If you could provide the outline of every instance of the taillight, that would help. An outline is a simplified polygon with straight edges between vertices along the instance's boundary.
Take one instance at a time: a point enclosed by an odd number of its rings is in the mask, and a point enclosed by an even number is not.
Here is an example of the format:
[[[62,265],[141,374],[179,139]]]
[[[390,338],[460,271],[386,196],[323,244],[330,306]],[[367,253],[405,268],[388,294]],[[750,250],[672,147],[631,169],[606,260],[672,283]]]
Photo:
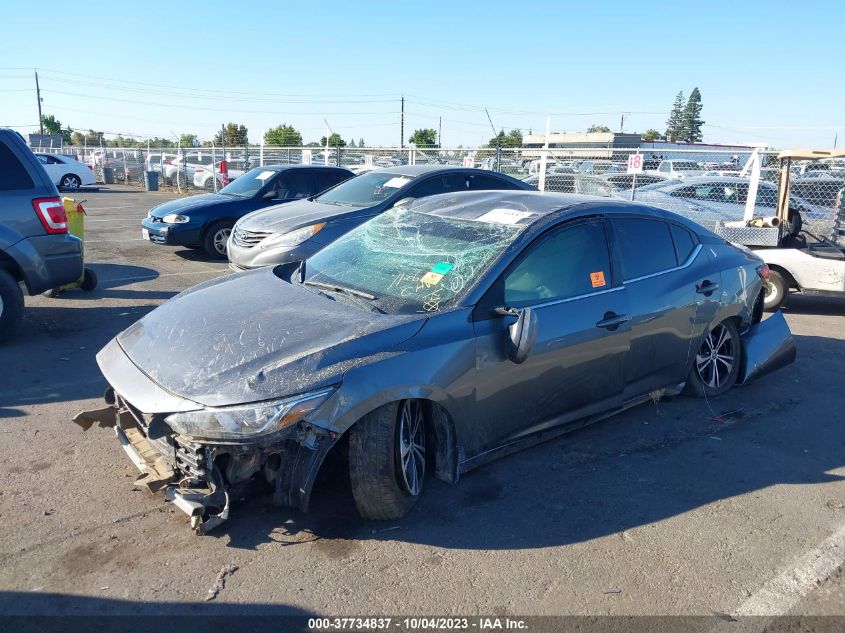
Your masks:
[[[34,199],[32,203],[38,217],[48,234],[58,234],[67,233],[68,229],[67,222],[67,215],[61,200],[57,197],[45,198]]]
[[[198,168],[194,171],[196,171],[196,173],[202,173],[206,170],[203,168]]]
[[[759,277],[765,281],[768,281],[770,277],[770,270],[767,264],[764,263],[756,268],[756,271]]]
[[[89,164],[88,166],[87,164],[88,169],[92,171],[93,171],[93,166]]]

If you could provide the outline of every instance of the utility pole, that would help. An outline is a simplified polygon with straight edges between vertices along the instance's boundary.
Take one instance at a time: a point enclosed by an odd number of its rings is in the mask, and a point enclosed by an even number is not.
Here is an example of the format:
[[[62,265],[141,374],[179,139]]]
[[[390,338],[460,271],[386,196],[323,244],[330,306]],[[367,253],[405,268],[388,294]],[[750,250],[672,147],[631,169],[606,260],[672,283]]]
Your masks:
[[[400,128],[400,149],[402,149],[404,145],[404,95],[402,95],[401,100]]]
[[[622,112],[621,115],[620,129],[620,133],[624,133],[624,122],[626,117],[629,113]]]
[[[42,100],[40,96],[40,89],[37,71],[35,71],[35,78],[37,98],[38,111],[40,134],[43,135],[44,133],[41,104]]]
[[[443,144],[442,143],[442,117],[443,116],[439,117],[438,134],[437,141],[438,145],[442,148]]]

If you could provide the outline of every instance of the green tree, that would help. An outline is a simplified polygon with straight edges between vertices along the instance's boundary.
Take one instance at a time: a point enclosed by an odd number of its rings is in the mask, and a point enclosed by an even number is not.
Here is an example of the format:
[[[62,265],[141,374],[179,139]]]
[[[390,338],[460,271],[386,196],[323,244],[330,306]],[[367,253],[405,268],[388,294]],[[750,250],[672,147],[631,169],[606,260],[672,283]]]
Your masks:
[[[332,133],[328,140],[329,146],[334,147],[345,147],[346,143],[338,133]],[[325,146],[327,138],[323,136],[320,141],[320,146]]]
[[[665,138],[669,141],[674,142],[684,139],[684,96],[682,90],[676,96],[674,103],[667,122],[667,128],[665,134]]]
[[[365,143],[363,138],[362,136],[359,140],[359,142],[358,147],[361,148],[365,147]]]
[[[180,147],[194,147],[197,143],[197,134],[184,133],[180,135],[179,142]]]
[[[515,148],[522,147],[523,141],[523,137],[521,130],[515,129],[506,134],[503,129],[494,137],[490,139],[488,146],[492,147],[511,148]]]
[[[703,138],[701,127],[706,123],[700,118],[703,107],[700,90],[696,86],[691,93],[683,112],[683,139],[688,142],[692,143],[701,142]]]
[[[217,133],[214,138],[215,145],[219,145],[224,144],[228,147],[248,144],[248,129],[242,124],[237,124],[230,121],[222,131]]]
[[[610,133],[611,129],[605,125],[593,124],[587,129],[587,133]]]
[[[437,143],[437,131],[432,128],[426,128],[424,129],[419,129],[415,130],[408,140],[409,143],[413,143],[419,147],[440,147]]]
[[[657,130],[653,129],[648,129],[641,135],[642,141],[651,141],[664,140],[664,136]]]
[[[290,147],[295,146],[301,146],[303,142],[302,134],[292,126],[282,123],[276,127],[268,130],[264,135],[264,143],[271,145],[286,146]]]
[[[53,115],[42,115],[42,123],[45,133],[51,135],[61,135],[64,144],[70,144],[72,137],[72,130],[69,128],[62,128],[61,122]]]
[[[350,139],[349,146],[351,148],[355,148],[356,146],[355,140],[353,138],[351,141]]]

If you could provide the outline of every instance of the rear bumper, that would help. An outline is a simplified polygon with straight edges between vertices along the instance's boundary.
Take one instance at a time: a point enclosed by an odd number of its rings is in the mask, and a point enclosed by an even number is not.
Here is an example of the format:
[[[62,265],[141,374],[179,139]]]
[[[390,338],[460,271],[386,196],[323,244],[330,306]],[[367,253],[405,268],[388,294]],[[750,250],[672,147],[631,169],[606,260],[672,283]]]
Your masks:
[[[776,311],[767,319],[751,326],[741,338],[742,346],[742,360],[738,382],[743,385],[759,377],[792,363],[796,357],[796,349],[793,337],[784,317],[780,311]]]
[[[83,275],[83,243],[78,237],[68,234],[29,237],[18,242],[6,250],[19,266],[28,292],[33,295],[77,281]]]

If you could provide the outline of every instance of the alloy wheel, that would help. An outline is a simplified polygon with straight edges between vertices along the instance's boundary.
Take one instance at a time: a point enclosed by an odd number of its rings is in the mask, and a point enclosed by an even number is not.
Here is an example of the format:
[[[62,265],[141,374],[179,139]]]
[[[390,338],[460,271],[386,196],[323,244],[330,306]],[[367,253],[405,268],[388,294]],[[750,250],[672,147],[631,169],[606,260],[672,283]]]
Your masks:
[[[61,182],[61,186],[65,189],[77,189],[80,185],[80,181],[76,176],[68,175],[63,178]]]
[[[398,453],[398,463],[401,476],[401,482],[405,490],[412,495],[416,496],[421,492],[425,474],[425,427],[422,407],[418,401],[410,400],[404,400],[399,412],[397,445]]]
[[[731,333],[724,324],[718,324],[706,337],[696,357],[696,369],[702,382],[713,389],[717,389],[729,379],[734,365],[736,353]]]
[[[219,230],[214,234],[213,242],[215,250],[222,255],[226,255],[227,242],[231,234],[231,228],[227,227]]]

